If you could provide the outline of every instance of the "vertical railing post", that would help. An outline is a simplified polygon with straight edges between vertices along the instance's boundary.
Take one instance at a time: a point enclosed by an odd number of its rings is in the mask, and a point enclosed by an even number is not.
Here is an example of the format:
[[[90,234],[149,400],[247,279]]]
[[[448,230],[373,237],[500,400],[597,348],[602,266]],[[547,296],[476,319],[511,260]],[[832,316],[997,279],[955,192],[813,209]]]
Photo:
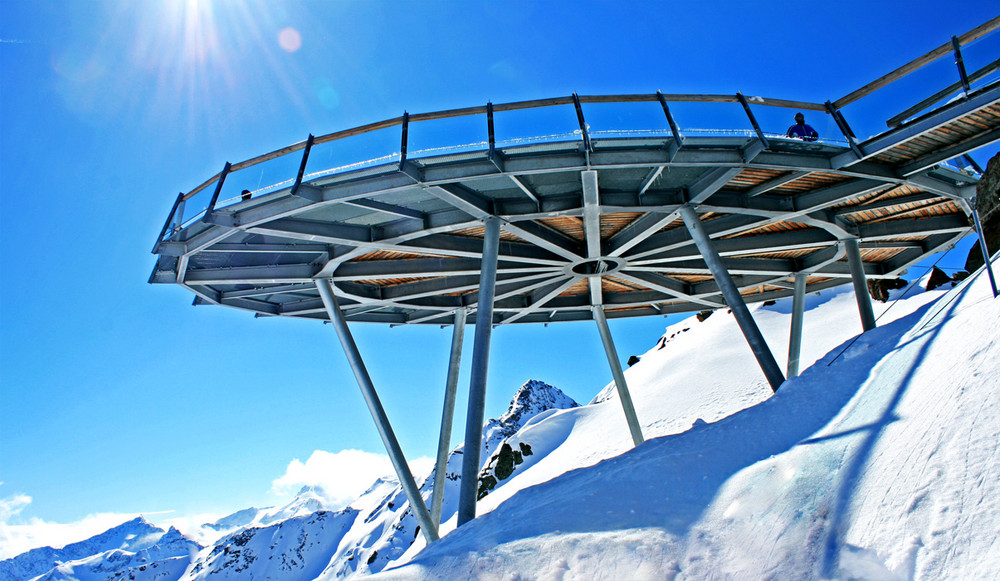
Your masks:
[[[738,92],[736,95],[751,123],[753,128],[765,149],[769,149],[769,143],[752,112],[746,99],[742,92]]]
[[[181,223],[181,218],[177,216],[179,210],[183,211],[183,199],[184,195],[181,191],[176,199],[152,251],[153,254],[158,254],[160,246],[162,242],[169,232],[171,233],[177,229],[177,225]]]
[[[838,127],[847,140],[850,147],[855,154],[859,159],[863,158],[864,154],[856,140],[856,136],[839,110],[835,108],[836,107],[828,100],[825,104],[827,111],[833,118]]]
[[[850,271],[860,315],[863,331],[868,331],[875,328],[876,324],[870,296],[868,289],[862,260],[860,252],[858,239],[852,238],[844,241]]]
[[[314,140],[314,136],[309,133],[304,147],[303,154],[294,184],[290,191],[291,195],[295,196],[302,182],[310,153]]]
[[[222,171],[219,176],[215,189],[208,205],[202,218],[203,222],[210,223],[211,215],[214,211],[217,202],[224,184],[224,182],[231,170],[231,164],[226,162]]]
[[[574,92],[572,96],[581,132],[587,168],[590,168],[590,154],[593,149],[582,109],[581,103],[578,95]]]
[[[966,97],[970,90],[970,85],[961,51],[959,40],[956,36],[952,36],[951,41],[955,56],[955,62],[959,72],[960,78]]]
[[[795,274],[790,331],[789,349],[786,375],[790,378],[798,376],[803,325],[805,293],[807,274],[799,272]]]
[[[408,112],[404,111],[402,118],[401,129],[401,143],[400,160],[398,165],[399,171],[404,171],[407,159],[408,137],[408,131],[409,117]]]
[[[451,434],[453,422],[455,403],[467,310],[463,307],[456,310],[446,383],[445,395],[435,468],[430,512],[432,521],[439,525],[443,501]]]
[[[668,107],[665,97],[660,91],[657,91],[657,96],[666,117],[671,130],[671,132],[678,147],[680,147],[682,139],[678,126]]]
[[[497,217],[486,218],[477,309],[464,448],[457,523],[461,525],[475,518],[478,487],[478,478],[481,460],[482,431],[486,399],[486,385],[492,326],[493,304],[499,251],[500,221]]]
[[[376,390],[335,296],[331,279],[321,279],[314,282],[331,322],[335,329],[381,438],[412,509],[428,544],[438,539],[438,526],[432,520],[413,477],[400,446],[377,394]]]

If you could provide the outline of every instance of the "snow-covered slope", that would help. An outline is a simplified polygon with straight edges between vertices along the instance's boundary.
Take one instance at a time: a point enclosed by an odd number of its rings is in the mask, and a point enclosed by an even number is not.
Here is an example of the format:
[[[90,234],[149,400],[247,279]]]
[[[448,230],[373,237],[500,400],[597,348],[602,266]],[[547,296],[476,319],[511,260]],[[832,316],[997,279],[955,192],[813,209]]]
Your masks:
[[[807,314],[803,364],[822,358],[771,396],[730,316],[721,311],[699,324],[693,318],[667,329],[665,347],[651,350],[626,373],[648,441],[629,451],[627,429],[612,392],[605,393],[598,404],[552,414],[525,427],[516,437],[527,438],[535,430],[549,439],[547,455],[480,503],[489,512],[416,555],[408,565],[383,572],[378,578],[398,579],[527,577],[577,579],[761,579],[994,579],[1000,569],[1000,333],[1000,300],[994,300],[982,279],[951,290],[922,293],[893,305],[874,330],[847,342],[858,326],[853,293],[824,291]],[[788,321],[786,304],[754,308],[754,314],[774,352],[781,354]]]
[[[894,290],[892,303],[875,305],[880,327],[862,335],[854,296],[848,286],[808,296],[800,377],[790,379],[773,395],[730,314],[721,309],[700,323],[694,316],[672,326],[625,374],[647,442],[634,449],[613,384],[582,407],[543,382],[528,382],[516,393],[506,414],[485,424],[478,518],[457,530],[455,515],[462,455],[461,446],[449,456],[440,541],[426,548],[404,494],[393,479],[381,479],[345,510],[326,511],[322,491],[305,489],[286,507],[239,511],[205,529],[225,536],[195,556],[139,557],[143,549],[112,529],[90,547],[36,550],[0,564],[0,579],[27,579],[28,566],[53,579],[326,579],[367,576],[392,579],[504,578],[619,579],[990,579],[1000,567],[1000,345],[1000,305],[980,275],[949,291]],[[779,362],[787,350],[790,300],[753,308],[754,316]],[[430,500],[432,476],[418,482],[425,500]]]

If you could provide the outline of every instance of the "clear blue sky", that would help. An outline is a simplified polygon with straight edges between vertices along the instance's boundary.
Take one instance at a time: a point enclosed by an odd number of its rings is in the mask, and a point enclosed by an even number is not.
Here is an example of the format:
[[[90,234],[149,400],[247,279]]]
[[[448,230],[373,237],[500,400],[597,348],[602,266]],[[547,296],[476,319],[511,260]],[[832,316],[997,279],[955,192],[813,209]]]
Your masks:
[[[14,519],[70,522],[98,512],[223,511],[276,502],[267,492],[293,458],[307,458],[314,449],[384,451],[331,327],[313,322],[260,318],[232,309],[190,306],[193,296],[180,288],[148,285],[152,245],[178,191],[189,191],[230,161],[235,162],[320,134],[410,113],[571,94],[650,93],[736,93],[821,102],[833,100],[997,15],[997,2],[700,2],[361,2],[0,0],[0,483],[0,499],[19,493],[33,497]],[[450,329],[356,325],[353,330],[408,457],[433,456],[436,443]],[[611,379],[596,330],[591,324],[501,327],[494,333],[487,416],[501,414],[514,390],[529,378],[545,380],[584,403]],[[621,357],[646,351],[667,323],[661,318],[611,322]],[[891,111],[857,107],[844,111],[860,134],[873,134]],[[916,80],[915,93],[931,93],[934,74],[954,80],[954,63],[945,62]],[[996,57],[996,44],[969,47],[970,70]],[[790,112],[765,118],[769,131],[784,131]],[[465,399],[460,396],[453,442],[463,433]],[[831,135],[836,126],[816,116],[817,129]],[[974,156],[983,166],[996,146]],[[471,358],[471,331],[464,364]]]

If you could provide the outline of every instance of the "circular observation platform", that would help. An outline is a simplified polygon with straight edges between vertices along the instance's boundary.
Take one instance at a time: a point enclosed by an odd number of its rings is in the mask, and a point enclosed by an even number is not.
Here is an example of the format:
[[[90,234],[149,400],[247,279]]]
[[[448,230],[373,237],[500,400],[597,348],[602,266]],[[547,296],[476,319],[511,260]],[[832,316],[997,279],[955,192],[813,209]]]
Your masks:
[[[977,178],[934,162],[912,171],[948,142],[914,140],[945,126],[937,121],[921,134],[908,125],[864,143],[807,142],[751,131],[701,135],[677,129],[671,117],[671,130],[609,135],[589,134],[580,105],[589,99],[575,96],[558,102],[575,104],[581,127],[576,133],[507,144],[493,140],[492,107],[463,109],[455,114],[489,113],[490,141],[460,149],[406,154],[407,125],[416,120],[432,123],[446,114],[413,115],[310,140],[227,168],[192,193],[179,196],[153,252],[159,257],[149,282],[182,285],[196,294],[195,304],[217,304],[251,311],[259,315],[328,319],[315,280],[331,280],[347,321],[397,324],[451,324],[458,309],[466,307],[474,320],[478,299],[486,220],[499,220],[501,229],[492,323],[542,323],[593,319],[593,308],[600,305],[608,318],[657,315],[726,307],[720,287],[681,217],[682,207],[694,210],[746,303],[791,296],[797,274],[806,275],[806,293],[852,282],[846,243],[856,241],[867,277],[896,277],[925,256],[948,247],[971,231],[967,214]],[[392,126],[402,126],[402,152],[355,166],[311,171],[310,150],[324,143]],[[271,186],[225,193],[233,174],[284,159],[287,172]],[[213,195],[198,209],[194,197]],[[955,120],[967,114],[963,109],[952,112]],[[990,111],[999,114],[994,94]]]

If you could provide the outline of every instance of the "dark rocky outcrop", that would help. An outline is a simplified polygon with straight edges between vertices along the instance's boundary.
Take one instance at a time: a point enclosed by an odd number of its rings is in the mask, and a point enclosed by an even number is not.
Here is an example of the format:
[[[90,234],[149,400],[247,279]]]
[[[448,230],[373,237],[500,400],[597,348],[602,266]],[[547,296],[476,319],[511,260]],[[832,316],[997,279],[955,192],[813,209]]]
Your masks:
[[[989,252],[994,253],[1000,248],[1000,153],[990,159],[977,187],[977,195],[976,208],[979,214]],[[964,267],[966,271],[973,272],[985,263],[978,243],[971,248]]]
[[[882,279],[868,278],[867,283],[868,290],[872,299],[884,303],[888,301],[889,295],[889,291],[904,288],[908,284],[903,278],[887,279]]]
[[[626,363],[630,366],[632,366],[640,361],[640,357],[633,355],[631,355]]]
[[[933,290],[945,284],[951,283],[952,279],[945,273],[942,270],[935,266],[932,270],[930,275],[927,281],[926,288],[927,291]]]
[[[714,310],[703,310],[696,314],[696,317],[699,322],[702,322],[708,318],[713,314]]]

